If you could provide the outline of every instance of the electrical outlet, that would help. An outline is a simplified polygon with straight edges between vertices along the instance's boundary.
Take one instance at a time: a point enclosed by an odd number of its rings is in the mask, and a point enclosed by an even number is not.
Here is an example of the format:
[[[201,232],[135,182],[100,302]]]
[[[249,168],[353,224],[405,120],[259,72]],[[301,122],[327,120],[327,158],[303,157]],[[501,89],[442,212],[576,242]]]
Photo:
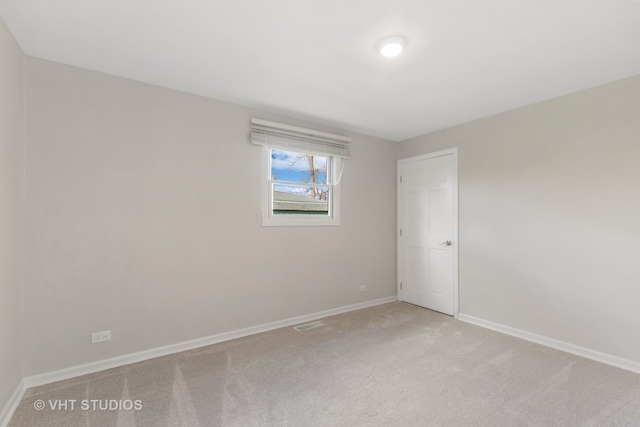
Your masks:
[[[91,343],[94,344],[109,341],[111,340],[111,331],[109,330],[107,331],[92,333],[91,338]]]
[[[367,290],[367,286],[365,285],[360,285],[360,291],[365,291]]]

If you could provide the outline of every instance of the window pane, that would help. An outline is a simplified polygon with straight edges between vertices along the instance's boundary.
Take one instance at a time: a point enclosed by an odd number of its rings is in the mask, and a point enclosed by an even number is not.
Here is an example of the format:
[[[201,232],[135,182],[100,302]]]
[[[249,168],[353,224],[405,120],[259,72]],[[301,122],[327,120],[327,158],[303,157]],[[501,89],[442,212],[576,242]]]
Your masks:
[[[276,149],[271,149],[271,167],[270,176],[272,180],[313,184],[327,184],[327,157],[287,151]]]
[[[280,215],[294,214],[299,215],[328,215],[328,210],[329,188],[325,187],[306,186],[296,185],[283,185],[277,184],[273,186],[273,215]]]

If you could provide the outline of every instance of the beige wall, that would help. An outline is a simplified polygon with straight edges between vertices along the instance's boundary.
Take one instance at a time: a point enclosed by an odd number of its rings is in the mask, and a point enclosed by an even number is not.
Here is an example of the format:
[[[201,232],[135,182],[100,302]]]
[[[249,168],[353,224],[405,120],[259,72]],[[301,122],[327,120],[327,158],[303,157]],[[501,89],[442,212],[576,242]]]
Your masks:
[[[259,220],[261,149],[247,141],[251,116],[329,131],[333,130],[234,105],[38,59],[27,57],[27,117],[26,244],[26,300],[25,367],[27,376],[256,325],[384,297],[395,295],[395,164],[397,145],[384,140],[353,134],[352,158],[346,165],[342,181],[342,213],[340,227],[262,227]],[[90,332],[112,329],[113,340],[107,344],[90,345]],[[362,284],[369,286],[365,293],[358,290]]]
[[[400,144],[399,159],[452,147],[459,147],[460,309],[461,313],[627,359],[640,363],[640,341],[637,336],[640,323],[640,183],[640,76],[623,80],[406,141]]]
[[[0,17],[0,380],[0,413],[22,379],[22,330],[23,324],[22,311],[22,224],[24,140],[24,55]]]

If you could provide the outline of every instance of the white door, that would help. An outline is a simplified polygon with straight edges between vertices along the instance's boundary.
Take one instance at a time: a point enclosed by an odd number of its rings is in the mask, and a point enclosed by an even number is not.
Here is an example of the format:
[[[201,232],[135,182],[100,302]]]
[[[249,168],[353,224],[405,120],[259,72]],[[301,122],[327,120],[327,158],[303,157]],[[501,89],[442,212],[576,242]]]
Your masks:
[[[400,300],[421,306],[450,315],[457,315],[457,180],[456,173],[457,150],[448,151],[399,161],[398,166],[400,176],[399,185],[399,262]]]

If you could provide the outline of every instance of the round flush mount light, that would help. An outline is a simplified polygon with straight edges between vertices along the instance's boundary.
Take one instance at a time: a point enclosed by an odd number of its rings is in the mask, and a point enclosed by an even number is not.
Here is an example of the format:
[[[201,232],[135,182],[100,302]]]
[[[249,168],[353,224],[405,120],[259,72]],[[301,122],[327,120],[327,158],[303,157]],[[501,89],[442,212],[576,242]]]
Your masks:
[[[391,58],[400,55],[406,45],[406,40],[399,36],[392,36],[382,39],[378,45],[378,49],[381,55],[387,58]]]

